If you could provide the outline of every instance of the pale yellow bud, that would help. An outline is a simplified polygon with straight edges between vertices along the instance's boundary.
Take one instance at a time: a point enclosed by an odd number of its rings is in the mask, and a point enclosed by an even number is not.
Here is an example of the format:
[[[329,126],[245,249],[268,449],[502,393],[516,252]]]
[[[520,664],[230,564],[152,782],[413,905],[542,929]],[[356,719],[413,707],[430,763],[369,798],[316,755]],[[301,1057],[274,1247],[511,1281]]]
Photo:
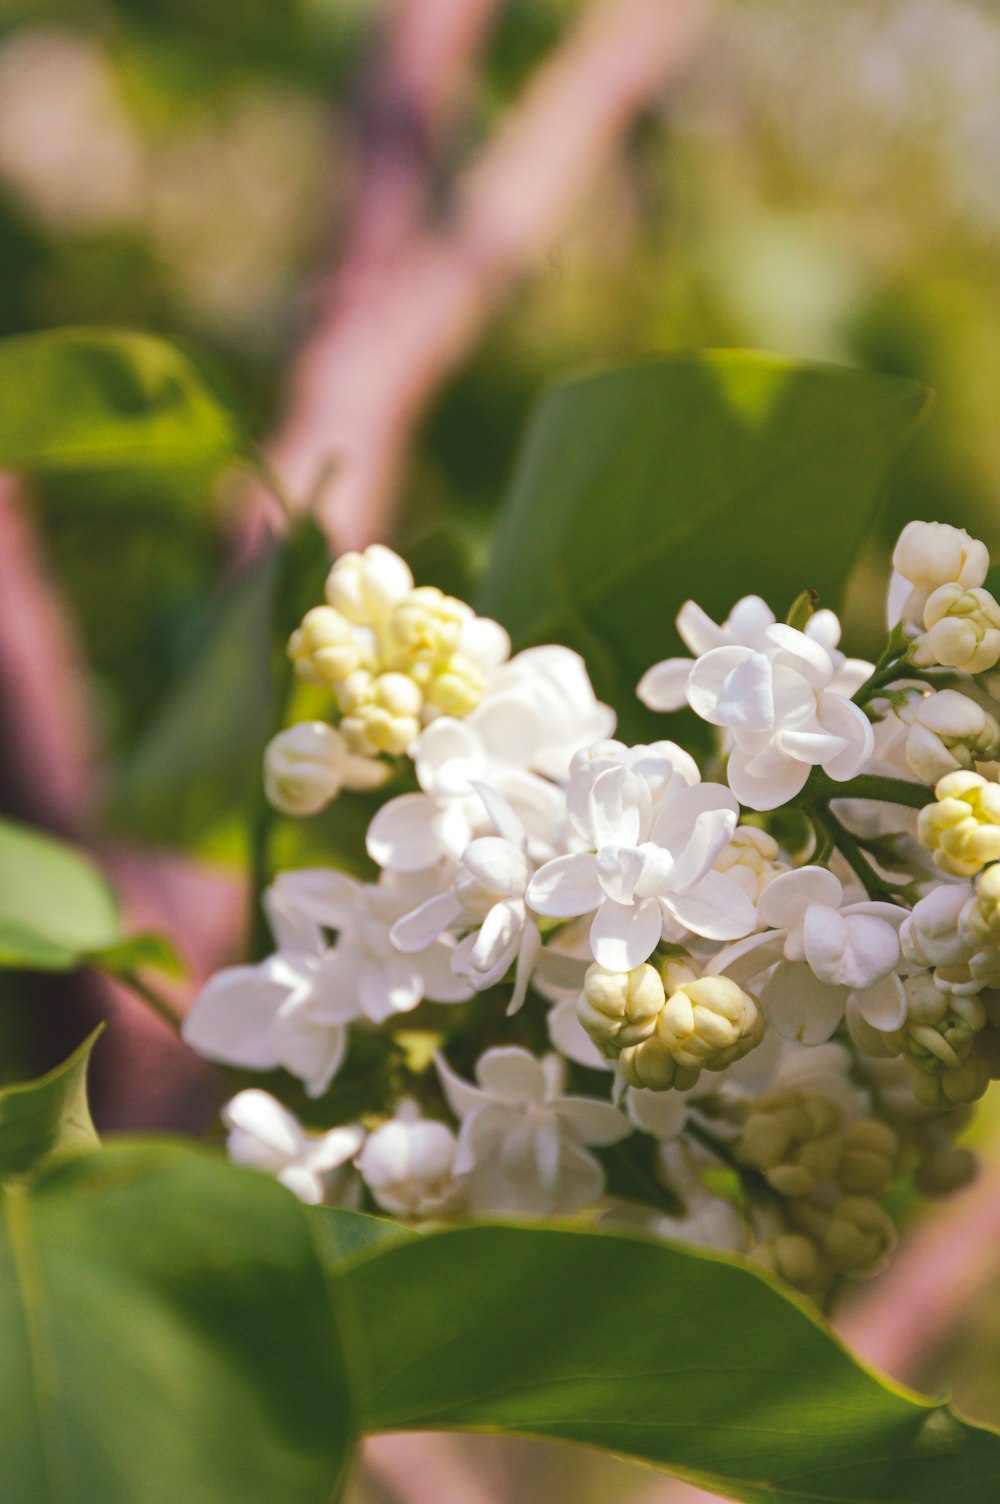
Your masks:
[[[375,677],[365,689],[358,682],[350,713],[344,716],[340,728],[352,750],[359,753],[403,755],[420,732],[420,713],[423,702],[422,692],[410,677],[400,673],[390,672]]]
[[[425,687],[426,700],[446,715],[459,718],[470,714],[480,702],[485,688],[486,678],[484,672],[475,662],[461,654],[455,654],[429,679]]]
[[[760,1043],[765,1025],[753,998],[725,976],[715,976],[685,979],[677,986],[678,970],[668,964],[664,981],[667,988],[673,987],[656,1019],[654,1032],[642,1042],[622,1050],[620,1061],[623,1074],[630,1084],[655,1090],[689,1089],[696,1083],[702,1070],[722,1070]]]
[[[325,594],[329,603],[351,622],[360,625],[373,625],[381,623],[401,599],[413,589],[413,578],[408,566],[399,556],[385,546],[376,544],[368,547],[362,552],[347,552],[336,560],[327,578]]]
[[[1000,784],[990,783],[978,774],[970,771],[957,771],[940,780],[935,789],[937,801],[922,808],[918,818],[918,830],[921,842],[934,854],[934,862],[945,871],[961,876],[973,876],[990,863],[1000,859]]]
[[[826,1097],[789,1088],[775,1087],[764,1093],[754,1102],[734,1151],[739,1162],[762,1173],[772,1187],[781,1195],[795,1197],[808,1195],[816,1185],[834,1176],[840,1162],[843,1144],[843,1114],[841,1108]]]
[[[851,1195],[842,1199],[834,1208],[822,1239],[822,1245],[832,1267],[838,1272],[860,1276],[874,1274],[884,1266],[897,1241],[895,1227],[890,1217],[871,1196]]]
[[[355,627],[338,612],[328,606],[319,606],[306,613],[300,626],[289,639],[288,652],[297,674],[308,682],[332,686],[360,667],[374,667],[374,642],[369,633]]]
[[[740,825],[736,830],[731,840],[715,861],[715,869],[726,874],[739,885],[755,905],[766,887],[778,875],[787,869],[786,864],[780,861],[778,844],[769,833],[757,827]]]
[[[945,1067],[933,1074],[921,1069],[914,1071],[913,1092],[918,1102],[931,1109],[945,1110],[975,1101],[982,1097],[989,1086],[990,1078],[989,1068],[983,1057],[974,1052],[961,1064],[954,1067]]]
[[[951,580],[932,591],[924,606],[925,631],[915,644],[912,661],[921,666],[936,664],[956,668],[971,674],[984,672],[996,666],[1000,658],[1000,606],[988,591],[980,587],[967,588]]]
[[[430,677],[436,669],[441,668],[456,652],[463,625],[469,616],[469,608],[434,587],[421,587],[410,592],[393,608],[386,623],[387,655],[392,667],[410,672],[419,667]]]
[[[900,1145],[898,1135],[887,1125],[872,1118],[852,1123],[844,1133],[842,1155],[836,1174],[838,1186],[847,1194],[872,1196],[878,1199],[885,1195],[890,1185],[899,1155]]]
[[[832,1282],[832,1271],[824,1254],[812,1239],[802,1234],[787,1232],[759,1242],[753,1246],[748,1256],[751,1261],[760,1265],[802,1293],[819,1301],[827,1292]]]
[[[983,945],[1000,945],[1000,864],[994,864],[982,871],[976,879],[976,897],[963,909],[960,919],[960,925],[963,936]]]
[[[583,992],[577,1000],[577,1013],[581,1023],[593,1041],[613,1059],[627,1046],[637,1044],[651,1035],[665,1000],[664,982],[656,968],[647,963],[629,972],[612,972],[593,962],[586,973]]]

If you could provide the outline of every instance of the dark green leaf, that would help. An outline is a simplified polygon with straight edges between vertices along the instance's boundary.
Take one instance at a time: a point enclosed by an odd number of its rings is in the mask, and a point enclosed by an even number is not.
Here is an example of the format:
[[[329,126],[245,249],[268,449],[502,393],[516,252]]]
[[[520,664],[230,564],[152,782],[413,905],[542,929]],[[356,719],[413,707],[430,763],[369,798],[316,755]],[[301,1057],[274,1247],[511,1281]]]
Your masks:
[[[321,1207],[312,1212],[313,1228],[323,1262],[328,1269],[337,1271],[369,1252],[409,1240],[416,1236],[411,1229],[383,1217],[346,1209]]]
[[[733,1261],[624,1235],[557,1229],[475,1226],[430,1235],[369,1254],[334,1282],[351,1299],[355,1324],[366,1340],[370,1385],[363,1420],[364,1431],[480,1429],[585,1443],[656,1464],[735,1499],[771,1504],[984,1504],[1000,1476],[1000,1435],[960,1422],[951,1412],[879,1379],[856,1363],[821,1320],[766,1279]]]
[[[87,859],[68,845],[32,828],[0,818],[0,964],[42,970],[71,970],[86,953],[117,944],[122,939],[117,903],[100,873]]]
[[[31,471],[104,468],[155,469],[224,464],[238,453],[242,444],[237,422],[194,361],[168,342],[148,334],[100,329],[68,328],[0,340],[0,467]]]
[[[144,932],[124,939],[114,945],[88,955],[86,959],[90,965],[117,976],[126,976],[144,969],[154,969],[174,978],[182,978],[185,974],[185,966],[174,945],[164,936],[155,932]]]
[[[0,1177],[23,1174],[60,1155],[98,1147],[98,1137],[90,1116],[87,1093],[87,1074],[90,1056],[102,1029],[97,1029],[64,1063],[37,1080],[0,1089]]]
[[[119,1146],[61,1164],[26,1187],[13,1181],[0,1191],[0,1435],[4,1504],[296,1504],[327,1504],[343,1475],[351,1434],[348,1376],[324,1278],[315,1256],[304,1209],[268,1177],[234,1168],[203,1150],[171,1144]]]
[[[781,620],[804,588],[817,591],[822,605],[836,607],[859,546],[868,532],[884,476],[926,406],[926,389],[911,381],[751,352],[719,351],[653,358],[559,381],[542,396],[529,427],[478,606],[506,624],[517,646],[543,641],[563,641],[585,654],[598,691],[627,713],[626,729],[636,734],[664,724],[641,717],[634,698],[635,683],[651,664],[682,649],[673,624],[679,606],[692,595],[717,620],[745,593],[763,594]]]

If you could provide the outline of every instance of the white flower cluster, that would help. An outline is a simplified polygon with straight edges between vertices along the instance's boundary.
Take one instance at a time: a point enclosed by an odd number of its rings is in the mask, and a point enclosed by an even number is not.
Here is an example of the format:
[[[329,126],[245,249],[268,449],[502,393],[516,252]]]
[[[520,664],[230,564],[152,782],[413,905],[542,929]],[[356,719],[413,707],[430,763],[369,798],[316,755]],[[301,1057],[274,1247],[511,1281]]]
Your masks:
[[[563,646],[534,647],[512,657],[503,628],[414,579],[401,558],[378,546],[334,564],[323,604],[308,612],[288,649],[301,678],[329,691],[327,718],[291,724],[267,748],[264,784],[281,813],[313,814],[345,789],[382,790],[365,841],[378,880],[365,882],[325,867],[281,872],[263,900],[277,948],[264,961],[223,970],[205,988],[184,1025],[187,1041],[209,1059],[250,1071],[285,1071],[335,1126],[313,1135],[265,1090],[243,1089],[224,1110],[234,1159],[271,1171],[305,1200],[363,1204],[418,1222],[462,1214],[540,1217],[592,1211],[679,1238],[739,1249],[821,1300],[837,1275],[878,1269],[893,1245],[893,1225],[880,1203],[895,1175],[912,1175],[927,1192],[950,1190],[970,1174],[969,1156],[952,1141],[1000,1065],[1000,722],[990,672],[1000,660],[1000,610],[986,588],[987,549],[952,526],[910,523],[896,547],[888,646],[876,665],[843,657],[838,619],[827,609],[782,625],[760,598],[746,597],[719,627],[689,601],[677,626],[693,657],[666,659],[645,673],[637,693],[655,711],[689,707],[720,732],[715,781],[673,740],[631,746],[613,738],[615,714],[596,698],[581,658]],[[335,1124],[340,1087],[351,1088],[351,1123]]]

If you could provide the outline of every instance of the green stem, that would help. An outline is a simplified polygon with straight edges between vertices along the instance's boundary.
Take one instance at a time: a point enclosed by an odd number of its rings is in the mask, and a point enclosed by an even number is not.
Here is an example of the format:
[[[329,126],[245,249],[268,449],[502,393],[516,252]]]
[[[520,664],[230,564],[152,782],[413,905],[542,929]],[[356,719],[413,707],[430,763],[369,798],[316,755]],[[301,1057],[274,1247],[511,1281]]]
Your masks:
[[[871,864],[858,843],[828,808],[814,806],[809,811],[811,819],[828,842],[838,850],[860,881],[871,899],[896,903],[909,893],[908,886],[894,883],[881,877]]]
[[[125,986],[137,996],[164,1022],[176,1032],[180,1033],[184,1015],[174,1002],[159,992],[132,972],[124,973],[107,973]]]
[[[819,769],[815,769],[809,779],[808,794],[826,803],[833,799],[857,799],[879,801],[919,809],[934,801],[933,790],[926,785],[892,777],[872,774],[862,774],[844,782],[835,782]]]

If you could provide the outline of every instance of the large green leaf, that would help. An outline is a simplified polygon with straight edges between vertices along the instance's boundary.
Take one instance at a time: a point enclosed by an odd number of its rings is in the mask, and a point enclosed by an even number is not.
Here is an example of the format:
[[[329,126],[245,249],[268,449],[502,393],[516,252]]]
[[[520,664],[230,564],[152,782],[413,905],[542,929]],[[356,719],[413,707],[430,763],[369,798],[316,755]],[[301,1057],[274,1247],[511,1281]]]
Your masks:
[[[365,1339],[370,1380],[364,1404],[363,1430],[490,1430],[583,1443],[656,1464],[735,1499],[776,1504],[984,1504],[1000,1477],[1000,1435],[962,1423],[946,1406],[927,1403],[859,1367],[820,1319],[757,1273],[729,1260],[620,1234],[486,1225],[447,1231],[379,1250],[343,1271],[334,1284],[351,1299],[353,1323]]]
[[[3,1504],[319,1504],[327,1504],[346,1467],[351,1422],[347,1372],[323,1276],[314,1254],[304,1210],[274,1182],[254,1172],[237,1170],[206,1151],[170,1144],[121,1146],[64,1162],[27,1186],[14,1180],[0,1190],[0,1446]]]
[[[43,833],[13,821],[0,818],[0,965],[55,971],[73,969],[87,953],[116,945],[123,939],[116,900],[97,868],[73,848]]]
[[[221,465],[241,450],[241,439],[237,422],[199,367],[180,350],[156,336],[134,332],[81,328],[68,328],[0,340],[0,468],[40,471],[103,468],[154,469]]]
[[[641,728],[633,687],[650,663],[682,650],[673,622],[680,605],[692,595],[717,620],[745,593],[761,594],[781,617],[803,589],[815,589],[825,605],[837,607],[849,569],[870,525],[883,478],[926,405],[926,390],[914,382],[837,367],[799,363],[770,354],[720,350],[648,359],[558,381],[545,392],[530,423],[478,605],[507,625],[517,645],[562,640],[585,654],[598,690]]]
[[[99,1027],[67,1060],[41,1078],[0,1089],[0,1177],[22,1174],[64,1154],[97,1148],[99,1140],[90,1115],[87,1091],[87,1073],[91,1052],[101,1032]]]

